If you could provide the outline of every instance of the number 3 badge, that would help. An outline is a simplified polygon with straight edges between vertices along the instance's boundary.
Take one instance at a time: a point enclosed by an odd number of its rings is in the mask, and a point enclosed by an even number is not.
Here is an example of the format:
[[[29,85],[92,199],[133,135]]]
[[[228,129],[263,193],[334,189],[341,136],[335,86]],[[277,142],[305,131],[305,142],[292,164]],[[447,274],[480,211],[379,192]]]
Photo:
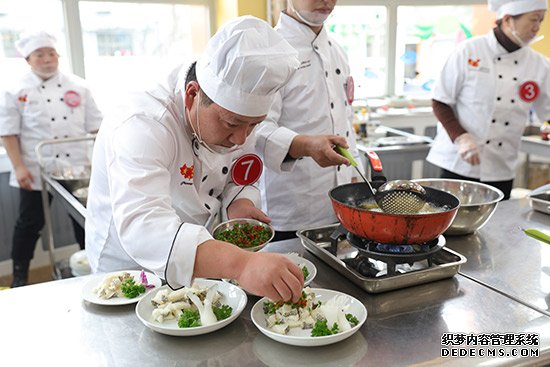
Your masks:
[[[535,100],[536,100],[539,95],[540,91],[540,89],[537,83],[533,81],[528,81],[524,83],[519,87],[519,92],[520,98],[524,101],[529,103],[534,101]]]
[[[256,182],[260,177],[262,173],[263,169],[263,163],[259,156],[252,154],[247,154],[238,158],[233,165],[231,171],[231,176],[233,181],[238,185],[242,186],[246,185],[250,185]]]

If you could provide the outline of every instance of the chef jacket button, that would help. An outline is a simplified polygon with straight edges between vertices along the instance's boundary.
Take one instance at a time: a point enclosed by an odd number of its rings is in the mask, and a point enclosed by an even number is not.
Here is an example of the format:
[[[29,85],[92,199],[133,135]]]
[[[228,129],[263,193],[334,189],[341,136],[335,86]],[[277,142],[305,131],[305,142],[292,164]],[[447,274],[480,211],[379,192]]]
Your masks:
[[[194,140],[193,145],[194,143],[194,147],[197,151],[199,148],[199,144],[197,140]]]
[[[62,117],[64,118],[62,119],[67,120],[67,117],[65,116]]]
[[[54,136],[54,140],[58,139],[58,137],[56,136]]]
[[[498,145],[499,147],[502,146],[502,142],[499,142]]]
[[[501,57],[499,57],[498,56],[497,61],[501,61]]]
[[[69,136],[68,135],[64,135],[64,138],[68,138]]]
[[[492,119],[491,123],[492,121],[492,123],[496,123],[496,119]]]
[[[55,119],[53,116],[51,119],[52,122],[56,120]]]
[[[328,71],[325,71],[325,76],[328,77]]]
[[[497,97],[497,101],[500,101],[501,99],[501,97]]]
[[[61,96],[60,101],[64,101],[64,98],[62,97]]]
[[[228,168],[227,167],[223,167],[222,169],[222,173],[225,174],[229,173],[228,172]]]
[[[515,103],[515,99],[511,99],[510,101],[511,103]]]
[[[330,105],[331,107],[332,110],[334,108],[334,104],[332,101]]]
[[[341,167],[339,165],[337,168],[337,171],[340,171]]]
[[[515,65],[518,65],[518,61],[516,59],[514,62]]]
[[[344,102],[345,107],[346,106],[348,105],[346,99]]]
[[[346,131],[346,137],[349,137],[349,131]]]
[[[337,67],[335,71],[338,76],[341,72],[342,71],[338,68]]]
[[[202,178],[201,182],[203,182],[207,179],[208,175],[206,175]]]
[[[519,79],[516,77],[514,77],[513,80],[516,81]]]
[[[47,102],[51,102],[51,99],[47,99]]]
[[[317,50],[318,50],[318,46],[316,45],[314,45],[314,49]]]
[[[61,84],[57,84],[57,85],[60,89],[62,86]]]
[[[509,124],[508,120],[506,123],[505,121],[505,126],[508,126]]]
[[[486,144],[489,144],[490,142],[490,140],[488,140],[487,139]]]
[[[40,87],[43,89],[47,88],[43,85]]]
[[[204,204],[207,209],[210,210],[211,209],[209,205],[206,203]]]
[[[68,153],[65,154],[66,157],[70,157],[70,154]]]
[[[215,189],[210,189],[209,194],[209,196],[213,196],[214,190]]]
[[[332,46],[332,44],[330,40],[328,42],[329,46]]]
[[[503,77],[500,73],[498,76],[499,79],[502,79]]]
[[[56,154],[56,158],[59,158],[59,154]]]

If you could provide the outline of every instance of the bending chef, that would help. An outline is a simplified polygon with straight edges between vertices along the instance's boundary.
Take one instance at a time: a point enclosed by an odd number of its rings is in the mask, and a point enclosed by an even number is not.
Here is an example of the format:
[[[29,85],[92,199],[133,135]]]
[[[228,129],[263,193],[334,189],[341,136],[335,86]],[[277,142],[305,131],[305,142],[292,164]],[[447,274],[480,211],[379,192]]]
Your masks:
[[[247,151],[253,151],[254,143],[251,134],[255,126],[261,123],[269,110],[276,92],[287,82],[298,66],[296,51],[264,21],[248,16],[231,21],[209,40],[205,53],[188,71],[180,67],[171,74],[167,83],[140,96],[128,117],[118,121],[106,121],[99,132],[94,149],[86,226],[86,249],[93,271],[108,271],[124,269],[149,269],[165,279],[170,287],[179,288],[190,284],[194,277],[231,278],[252,293],[273,299],[298,300],[303,286],[303,276],[300,269],[283,255],[247,252],[231,244],[213,239],[204,225],[215,217],[221,208],[230,218],[247,217],[269,222],[269,218],[255,205],[259,202],[259,191],[253,186],[239,187],[232,181],[230,171],[233,162]]]

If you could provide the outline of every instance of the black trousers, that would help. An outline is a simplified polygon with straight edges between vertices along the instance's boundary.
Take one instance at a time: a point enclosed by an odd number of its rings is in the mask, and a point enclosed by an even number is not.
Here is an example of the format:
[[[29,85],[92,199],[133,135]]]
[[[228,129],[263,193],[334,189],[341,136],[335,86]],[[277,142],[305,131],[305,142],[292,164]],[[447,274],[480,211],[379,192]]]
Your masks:
[[[297,238],[296,231],[276,231],[273,239],[272,242],[280,241],[295,238]]]
[[[12,249],[12,259],[16,262],[27,262],[32,259],[38,238],[45,222],[43,211],[43,207],[41,195],[41,191],[30,191],[19,189],[20,196],[19,215],[14,229]],[[71,217],[76,239],[82,250],[84,247],[84,229]],[[49,194],[49,201],[51,202],[52,198]]]
[[[480,181],[480,179],[472,178],[456,174],[450,171],[442,169],[441,178],[446,178],[455,179],[466,180],[483,183],[492,186],[501,190],[504,194],[504,200],[509,200],[510,196],[513,185],[513,180],[503,181]]]

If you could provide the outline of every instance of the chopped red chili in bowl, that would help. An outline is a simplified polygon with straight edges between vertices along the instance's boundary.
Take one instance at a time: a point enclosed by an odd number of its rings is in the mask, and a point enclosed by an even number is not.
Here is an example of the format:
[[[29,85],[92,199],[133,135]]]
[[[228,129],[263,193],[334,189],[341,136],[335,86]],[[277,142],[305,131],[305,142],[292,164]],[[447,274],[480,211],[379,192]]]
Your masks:
[[[247,249],[262,245],[269,241],[271,239],[272,233],[271,229],[261,225],[256,225],[248,223],[238,223],[229,228],[214,234],[215,239],[228,242],[236,245],[242,248]]]

